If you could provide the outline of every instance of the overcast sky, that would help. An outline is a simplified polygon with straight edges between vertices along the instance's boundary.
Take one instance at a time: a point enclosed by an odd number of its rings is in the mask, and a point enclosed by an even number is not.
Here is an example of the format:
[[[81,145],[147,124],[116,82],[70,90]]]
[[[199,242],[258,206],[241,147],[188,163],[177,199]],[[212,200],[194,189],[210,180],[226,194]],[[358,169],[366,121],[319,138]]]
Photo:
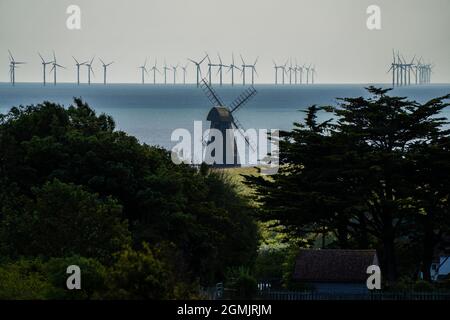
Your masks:
[[[166,60],[168,64],[185,64],[187,57],[200,58],[205,50],[215,59],[219,51],[227,64],[231,58],[231,53],[242,54],[249,63],[259,56],[257,68],[259,75],[258,82],[268,83],[274,81],[273,59],[280,63],[290,57],[302,64],[315,64],[317,71],[316,83],[352,83],[389,82],[391,78],[386,72],[391,61],[392,48],[399,49],[408,60],[416,54],[435,64],[433,82],[450,83],[450,0],[228,0],[8,0],[0,0],[0,82],[9,81],[7,49],[11,49],[16,60],[27,61],[26,65],[17,70],[17,81],[41,81],[42,73],[38,51],[49,59],[54,48],[59,63],[68,68],[59,72],[57,80],[72,82],[76,80],[76,73],[72,55],[82,60],[90,59],[94,55],[108,61],[116,61],[109,70],[108,78],[112,82],[140,82],[140,74],[138,68],[147,56],[151,64],[156,57],[160,66]],[[371,3],[381,7],[382,30],[371,31],[366,28],[366,9]],[[66,26],[66,9],[71,3],[81,7],[81,30],[68,30]],[[100,64],[97,59],[94,64],[95,82],[102,81]],[[194,81],[194,67],[190,66],[188,79]],[[82,80],[86,78],[86,68],[82,69]]]

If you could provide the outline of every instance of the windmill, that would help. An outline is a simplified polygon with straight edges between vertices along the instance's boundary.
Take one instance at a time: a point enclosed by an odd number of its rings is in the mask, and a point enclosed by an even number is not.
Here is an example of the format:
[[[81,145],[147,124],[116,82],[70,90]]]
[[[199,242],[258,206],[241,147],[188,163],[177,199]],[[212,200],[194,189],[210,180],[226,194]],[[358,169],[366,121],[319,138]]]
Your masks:
[[[145,74],[148,74],[148,71],[146,67],[147,62],[147,58],[146,58],[144,63],[143,65],[138,67],[138,69],[141,69],[141,76],[142,84],[145,84]]]
[[[103,68],[104,81],[104,85],[106,85],[107,80],[106,82],[107,76],[106,78],[107,71],[107,67],[114,63],[114,61],[111,62],[107,64],[101,59],[99,58],[100,62],[101,61]]]
[[[45,61],[41,54],[38,51],[38,55],[40,56],[42,62],[43,72],[43,84],[45,87],[46,83],[46,67],[47,65],[52,63],[52,61]]]
[[[91,73],[92,71],[92,75],[95,76],[95,74],[93,70],[92,66],[95,56],[94,56],[89,63],[85,63],[86,68],[87,66],[88,76],[88,85],[92,84],[91,83]]]
[[[199,61],[195,61],[191,59],[187,59],[196,65],[196,73],[197,81],[196,79],[197,87],[200,85],[201,69],[201,65],[208,56],[206,53],[206,56],[202,59]]]
[[[58,64],[56,58],[55,52],[53,50],[53,58],[54,58],[52,62],[52,67],[50,71],[51,73],[53,70],[54,80],[54,84],[56,87],[57,79],[57,69],[58,67],[66,69],[63,66]]]
[[[253,86],[247,89],[233,101],[229,107],[225,106],[221,99],[212,87],[208,84],[206,80],[202,79],[201,87],[205,94],[212,104],[213,107],[210,110],[207,116],[207,120],[211,122],[210,128],[218,130],[222,135],[223,140],[222,151],[222,163],[215,163],[214,166],[222,167],[225,166],[239,166],[240,162],[238,158],[237,147],[235,137],[227,134],[227,130],[237,130],[240,135],[244,138],[246,144],[255,152],[255,149],[248,137],[244,135],[245,131],[235,116],[236,111],[243,107],[257,92]],[[214,141],[211,137],[205,143],[207,147],[207,156],[209,151],[208,148]],[[215,150],[212,150],[211,155],[215,156]],[[233,154],[226,154],[231,150]],[[232,160],[230,159],[232,155]]]
[[[299,74],[299,83],[302,84],[303,82],[303,73],[305,68],[304,64],[303,66],[299,66],[298,68]]]
[[[21,62],[15,61],[15,60],[10,50],[8,50],[10,61],[10,80],[13,86],[15,85],[15,69],[18,68],[17,65],[24,64],[27,62]]]
[[[80,66],[84,65],[89,61],[87,61],[80,63],[78,61],[75,57],[72,56],[75,62],[75,64],[77,68],[77,83],[79,86],[80,82]]]
[[[176,66],[172,66],[173,74],[173,78],[174,84],[176,84],[176,80],[177,70],[179,66],[178,63]]]
[[[283,78],[282,82],[284,85],[284,81],[285,65],[277,65],[277,64],[274,59],[273,61],[275,72],[275,84],[278,84],[278,72],[280,68],[282,73],[282,78]]]
[[[161,74],[160,70],[157,67],[157,61],[155,58],[155,63],[151,69],[149,70],[153,71],[153,84],[156,84],[156,71]]]
[[[234,69],[241,70],[240,68],[235,65],[234,56],[234,54],[232,54],[232,63],[229,65],[227,73],[231,71],[231,85],[234,86]]]

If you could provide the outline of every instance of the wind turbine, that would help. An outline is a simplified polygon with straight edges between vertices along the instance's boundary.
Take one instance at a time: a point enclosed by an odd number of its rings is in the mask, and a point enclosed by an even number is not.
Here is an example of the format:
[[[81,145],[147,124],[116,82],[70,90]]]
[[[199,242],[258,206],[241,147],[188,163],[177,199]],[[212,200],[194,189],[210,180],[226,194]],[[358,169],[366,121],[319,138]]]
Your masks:
[[[223,84],[223,67],[229,67],[226,65],[224,65],[220,56],[220,54],[218,54],[219,62],[219,64],[217,66],[219,67],[218,72],[220,75],[220,86],[224,85]]]
[[[26,62],[21,62],[15,61],[15,60],[10,50],[8,50],[10,61],[10,79],[13,86],[15,85],[15,70],[17,67],[17,65],[24,64],[26,64]]]
[[[183,71],[183,84],[186,84],[186,79],[187,69],[188,63],[186,63],[186,65],[182,67],[181,67]]]
[[[212,83],[212,67],[219,66],[218,64],[213,64],[208,54],[207,53],[208,65],[208,75],[209,83],[210,87]]]
[[[66,69],[62,66],[57,63],[55,52],[53,50],[53,56],[54,60],[52,62],[52,67],[50,71],[50,73],[53,69],[54,77],[54,84],[56,87],[57,77],[57,69],[58,67]]]
[[[77,68],[77,83],[79,86],[80,82],[80,66],[84,65],[89,61],[87,61],[80,63],[78,62],[76,58],[72,56],[75,62],[75,64]]]
[[[187,59],[190,61],[195,64],[196,68],[196,73],[197,81],[196,79],[197,86],[198,88],[200,84],[201,72],[201,65],[208,56],[206,53],[206,56],[202,59],[199,61],[195,61],[191,59]]]
[[[288,68],[289,76],[289,83],[291,86],[292,82],[292,71],[294,71],[293,67],[292,66],[292,58],[290,61],[290,64]]]
[[[111,62],[107,64],[101,59],[99,57],[99,59],[101,62],[103,67],[104,79],[104,85],[106,85],[106,81],[107,67],[114,63],[114,61]]]
[[[255,74],[258,75],[255,67],[258,61],[258,56],[256,59],[254,63],[252,64],[246,64],[241,54],[241,59],[243,64],[242,65],[243,83],[244,86],[245,84],[245,70],[246,68],[250,68],[251,69],[252,81],[252,85],[254,85],[254,76]]]
[[[277,64],[274,59],[273,61],[275,72],[275,84],[278,84],[278,70],[281,69],[282,73],[282,78],[283,78],[282,82],[284,85],[284,71],[285,73],[284,67],[286,66],[281,65],[277,65]]]
[[[156,71],[161,74],[160,70],[157,67],[157,61],[155,58],[155,63],[153,67],[149,70],[153,71],[153,84],[156,84]]]
[[[95,56],[94,56],[89,63],[85,63],[85,65],[88,69],[88,85],[92,84],[91,83],[91,71],[94,77],[95,75],[95,74],[92,67],[92,64],[94,60]]]
[[[306,84],[309,84],[309,77],[311,66],[310,64],[308,67],[305,67],[306,71]]]
[[[393,49],[393,63],[392,61],[391,66],[387,72],[388,74],[392,69],[392,85],[394,88],[395,84],[395,80],[396,70],[398,74],[398,67],[395,60],[395,53]],[[417,78],[416,76],[416,80],[417,82]]]
[[[148,71],[146,67],[147,62],[147,58],[146,58],[144,63],[143,65],[138,67],[138,69],[141,69],[142,84],[145,84],[145,74],[148,74]]]
[[[179,66],[179,64],[175,65],[177,66],[172,66],[173,74],[173,78],[174,84],[176,84],[176,80],[177,70]]]
[[[171,70],[170,67],[167,66],[166,62],[164,62],[164,68],[163,66],[164,74],[164,83],[167,84],[167,71],[170,70]]]
[[[311,75],[312,79],[311,83],[314,84],[314,75],[316,74],[315,65],[311,68]]]
[[[234,86],[234,69],[241,70],[240,68],[235,65],[234,56],[234,54],[232,54],[232,63],[231,63],[227,72],[227,73],[231,71],[231,85]]]
[[[52,61],[45,61],[41,54],[38,51],[38,55],[40,56],[42,62],[43,70],[43,84],[45,87],[46,83],[46,67],[47,65],[52,63]]]

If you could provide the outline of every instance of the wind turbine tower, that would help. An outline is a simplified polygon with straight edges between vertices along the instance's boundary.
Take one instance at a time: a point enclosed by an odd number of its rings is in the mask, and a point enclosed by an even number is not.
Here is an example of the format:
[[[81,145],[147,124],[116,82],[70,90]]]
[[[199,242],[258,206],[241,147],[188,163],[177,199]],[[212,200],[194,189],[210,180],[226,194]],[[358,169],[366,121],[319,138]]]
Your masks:
[[[107,64],[101,59],[99,57],[99,59],[101,62],[103,67],[104,85],[106,85],[107,81],[107,76],[106,78],[107,71],[107,67],[114,63],[113,61]]]
[[[45,61],[41,54],[38,51],[38,55],[40,56],[42,62],[43,72],[43,84],[45,87],[46,83],[46,67],[47,65],[52,63],[52,61]]]

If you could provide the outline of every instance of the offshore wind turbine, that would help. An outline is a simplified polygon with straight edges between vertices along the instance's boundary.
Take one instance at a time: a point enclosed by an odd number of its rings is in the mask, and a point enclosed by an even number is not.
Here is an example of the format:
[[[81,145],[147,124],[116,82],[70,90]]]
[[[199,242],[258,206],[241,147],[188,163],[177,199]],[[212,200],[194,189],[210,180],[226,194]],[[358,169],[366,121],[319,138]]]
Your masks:
[[[234,69],[241,70],[240,68],[235,65],[234,56],[234,54],[232,54],[232,62],[229,66],[229,68],[227,72],[227,73],[231,71],[231,85],[234,86]]]
[[[142,84],[145,84],[145,74],[148,74],[148,71],[146,67],[147,62],[147,58],[146,58],[144,63],[143,65],[138,67],[138,69],[141,69],[141,76]]]
[[[171,70],[170,67],[167,66],[166,62],[164,62],[164,68],[163,66],[164,74],[164,83],[167,84],[167,71],[170,70]]]
[[[24,64],[27,62],[21,62],[15,61],[15,60],[10,50],[8,50],[10,61],[10,80],[13,86],[15,85],[15,70],[17,67],[17,65]]]
[[[208,54],[207,53],[208,65],[208,80],[210,87],[212,83],[212,67],[219,66],[218,64],[213,64]]]
[[[311,68],[311,76],[312,80],[311,83],[314,84],[314,75],[316,74],[315,65]]]
[[[179,64],[175,65],[177,66],[172,66],[173,74],[173,80],[174,82],[172,83],[176,84],[176,80],[177,70],[179,66]]]
[[[99,57],[99,59],[101,62],[103,67],[104,85],[106,85],[107,79],[106,75],[107,73],[107,67],[114,63],[114,61],[111,62],[107,64],[101,59]]]
[[[87,61],[80,63],[78,62],[76,58],[72,56],[75,62],[75,64],[77,68],[77,83],[79,86],[80,82],[80,66],[84,65],[89,61]]]
[[[58,67],[66,69],[63,66],[58,64],[56,58],[55,52],[53,50],[53,56],[52,67],[50,71],[51,72],[53,71],[54,84],[56,87],[57,79],[57,69]]]
[[[307,66],[309,67],[305,67],[306,71],[307,71],[306,76],[307,74],[306,80],[306,84],[309,84],[309,76],[311,69],[311,65]]]
[[[196,80],[197,86],[198,88],[200,84],[201,72],[201,65],[208,56],[206,53],[206,56],[202,59],[199,61],[195,61],[191,59],[188,58],[188,60],[195,64],[196,68]]]
[[[186,84],[186,78],[188,63],[186,63],[186,65],[182,67],[181,67],[183,71],[183,84]]]
[[[155,58],[155,63],[151,69],[149,70],[153,71],[153,84],[156,84],[156,71],[161,74],[160,70],[157,67],[157,61]]]
[[[246,68],[250,68],[251,69],[252,81],[252,85],[254,85],[254,76],[255,74],[258,75],[256,71],[256,67],[255,67],[258,61],[258,56],[256,59],[254,63],[252,64],[246,64],[241,54],[241,59],[243,64],[242,65],[243,84],[244,86],[245,84],[245,70]]]
[[[220,86],[224,85],[223,84],[223,67],[228,67],[228,66],[223,64],[220,54],[218,54],[219,62],[219,64],[217,66],[219,67],[218,72],[220,75]]]
[[[94,77],[95,75],[95,74],[93,70],[92,65],[95,57],[94,55],[90,62],[85,64],[86,68],[87,66],[88,76],[88,85],[92,84],[91,83],[91,71]]]
[[[45,87],[46,83],[46,67],[47,65],[52,63],[52,61],[45,61],[41,54],[38,51],[38,55],[40,56],[42,62],[43,72],[43,84]]]
[[[275,84],[278,84],[278,70],[282,69],[281,70],[282,74],[282,82],[284,85],[284,81],[285,65],[277,65],[277,64],[274,59],[273,61],[275,72]]]

